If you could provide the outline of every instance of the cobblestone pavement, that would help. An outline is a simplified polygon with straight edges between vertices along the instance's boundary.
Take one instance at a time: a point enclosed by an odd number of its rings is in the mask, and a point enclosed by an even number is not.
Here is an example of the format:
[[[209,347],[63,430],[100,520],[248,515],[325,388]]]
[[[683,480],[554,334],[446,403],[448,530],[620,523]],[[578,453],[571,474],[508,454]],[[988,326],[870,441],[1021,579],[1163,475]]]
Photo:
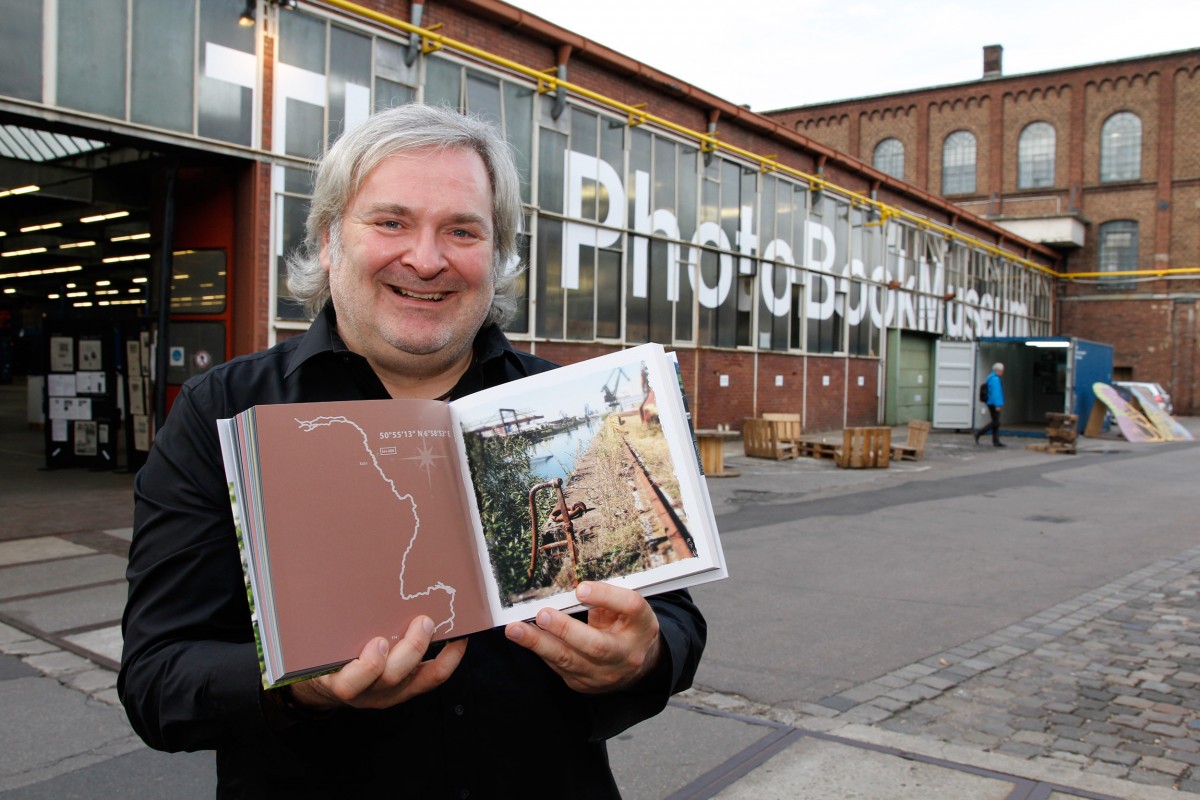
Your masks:
[[[692,700],[698,704],[748,712],[806,727],[855,723],[1143,784],[1200,792],[1200,546],[1174,559],[1165,559],[999,631],[804,707],[799,714],[748,705],[735,698],[697,694]]]

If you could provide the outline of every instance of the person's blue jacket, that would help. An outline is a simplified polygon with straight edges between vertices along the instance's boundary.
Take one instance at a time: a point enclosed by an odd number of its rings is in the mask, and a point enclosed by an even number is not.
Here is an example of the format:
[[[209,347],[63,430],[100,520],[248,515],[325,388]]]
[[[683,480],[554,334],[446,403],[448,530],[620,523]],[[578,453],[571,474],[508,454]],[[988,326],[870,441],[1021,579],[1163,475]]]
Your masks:
[[[987,392],[987,405],[999,408],[1004,406],[1004,397],[1001,379],[994,370],[989,375],[986,381],[988,389]]]

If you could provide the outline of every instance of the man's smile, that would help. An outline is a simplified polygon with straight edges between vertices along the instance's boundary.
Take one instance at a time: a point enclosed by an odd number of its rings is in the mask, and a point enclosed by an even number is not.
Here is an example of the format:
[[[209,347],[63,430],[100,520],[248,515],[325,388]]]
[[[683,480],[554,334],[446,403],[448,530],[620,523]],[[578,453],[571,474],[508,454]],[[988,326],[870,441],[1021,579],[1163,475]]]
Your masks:
[[[443,292],[435,293],[420,293],[393,286],[392,291],[399,296],[421,300],[432,301],[440,301],[444,299],[447,294]]]

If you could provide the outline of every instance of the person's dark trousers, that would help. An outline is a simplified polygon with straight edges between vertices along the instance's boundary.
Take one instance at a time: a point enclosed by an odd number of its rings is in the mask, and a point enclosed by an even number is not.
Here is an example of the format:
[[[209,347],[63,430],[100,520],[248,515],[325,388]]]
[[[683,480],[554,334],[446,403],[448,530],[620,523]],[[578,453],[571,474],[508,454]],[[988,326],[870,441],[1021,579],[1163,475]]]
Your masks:
[[[990,416],[990,423],[986,426],[975,433],[975,442],[978,443],[981,437],[989,431],[991,431],[993,444],[999,446],[1000,414],[1000,408],[989,404],[988,408]]]

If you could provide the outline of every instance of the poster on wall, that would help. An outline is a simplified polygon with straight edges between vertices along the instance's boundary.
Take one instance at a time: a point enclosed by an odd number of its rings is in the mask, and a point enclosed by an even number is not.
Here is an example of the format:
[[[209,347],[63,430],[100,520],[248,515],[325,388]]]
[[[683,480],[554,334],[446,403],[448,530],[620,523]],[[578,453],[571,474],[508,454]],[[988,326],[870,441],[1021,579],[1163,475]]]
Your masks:
[[[75,375],[76,393],[92,395],[99,394],[107,394],[107,388],[106,373],[102,371],[98,372],[77,372]]]
[[[53,420],[57,419],[66,420],[90,420],[92,416],[92,400],[88,398],[68,397],[51,397],[49,404],[49,418]]]
[[[151,428],[148,416],[133,416],[133,429],[134,449],[144,452],[149,452],[151,444]]]
[[[135,417],[145,415],[146,411],[144,383],[143,377],[139,375],[130,375],[128,380],[129,390],[129,413]]]
[[[102,359],[102,342],[98,340],[85,340],[79,340],[79,366],[80,370],[89,371],[95,371],[103,368]]]
[[[96,456],[98,452],[98,437],[97,422],[88,420],[79,420],[74,422],[74,455],[79,456]]]
[[[47,376],[47,391],[49,396],[54,397],[74,397],[77,393],[77,384],[74,374],[56,374],[52,373]]]
[[[56,336],[50,338],[50,371],[55,372],[74,372],[74,358],[73,349],[74,341],[72,337],[60,337]]]

